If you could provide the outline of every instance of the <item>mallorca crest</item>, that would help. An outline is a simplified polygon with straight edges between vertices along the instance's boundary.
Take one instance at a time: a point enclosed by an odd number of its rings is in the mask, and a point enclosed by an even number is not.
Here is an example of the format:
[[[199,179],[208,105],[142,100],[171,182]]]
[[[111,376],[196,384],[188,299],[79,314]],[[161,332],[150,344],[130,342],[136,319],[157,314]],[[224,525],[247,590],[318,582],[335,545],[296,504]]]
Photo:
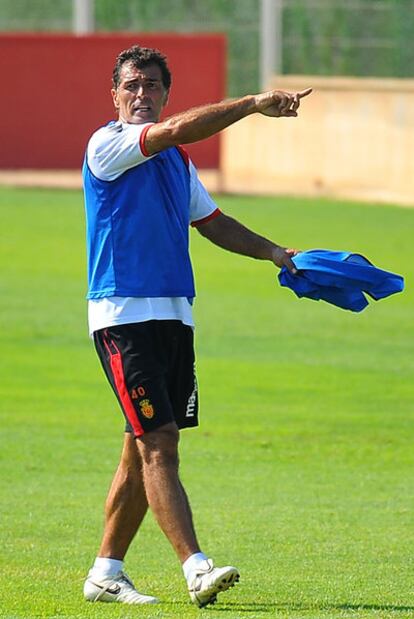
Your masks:
[[[146,418],[151,419],[154,415],[154,408],[153,406],[148,399],[144,399],[139,402],[139,405],[142,413]]]

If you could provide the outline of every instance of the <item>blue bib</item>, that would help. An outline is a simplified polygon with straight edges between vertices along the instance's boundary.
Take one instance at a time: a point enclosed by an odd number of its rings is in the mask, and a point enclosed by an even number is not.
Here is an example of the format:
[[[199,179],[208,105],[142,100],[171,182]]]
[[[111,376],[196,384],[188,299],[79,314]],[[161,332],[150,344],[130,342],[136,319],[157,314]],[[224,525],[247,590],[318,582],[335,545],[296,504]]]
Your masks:
[[[112,296],[153,297],[186,297],[191,298],[195,297],[194,281],[188,246],[190,198],[190,176],[188,168],[177,148],[170,148],[129,170],[113,181],[103,181],[95,177],[90,170],[85,156],[83,172],[87,229],[88,281],[88,300]]]

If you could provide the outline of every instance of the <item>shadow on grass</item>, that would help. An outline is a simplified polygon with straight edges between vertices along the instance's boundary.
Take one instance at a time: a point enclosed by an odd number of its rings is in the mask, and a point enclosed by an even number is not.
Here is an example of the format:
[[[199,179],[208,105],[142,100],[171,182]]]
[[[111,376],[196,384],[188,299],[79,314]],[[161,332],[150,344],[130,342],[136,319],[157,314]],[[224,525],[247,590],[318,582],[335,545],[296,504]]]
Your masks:
[[[252,603],[230,603],[225,603],[225,606],[220,606],[208,607],[207,610],[211,609],[217,612],[232,612],[237,611],[241,613],[254,613],[263,612],[274,613],[278,611],[318,611],[322,612],[333,611],[371,611],[385,611],[398,613],[399,612],[410,612],[414,611],[414,606],[410,606],[371,604],[337,604],[316,606],[309,604],[291,604],[287,603],[283,604],[263,603],[256,604]]]

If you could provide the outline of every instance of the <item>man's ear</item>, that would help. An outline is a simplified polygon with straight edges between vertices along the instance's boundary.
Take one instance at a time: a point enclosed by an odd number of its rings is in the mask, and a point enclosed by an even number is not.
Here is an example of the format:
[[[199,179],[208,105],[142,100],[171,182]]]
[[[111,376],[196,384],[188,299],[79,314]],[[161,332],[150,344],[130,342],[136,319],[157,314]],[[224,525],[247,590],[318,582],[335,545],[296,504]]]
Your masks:
[[[117,89],[112,88],[111,90],[112,100],[113,98],[114,107],[117,109],[119,109],[118,93]]]
[[[170,91],[168,89],[165,93],[164,97],[164,101],[163,106],[164,107],[168,104]]]

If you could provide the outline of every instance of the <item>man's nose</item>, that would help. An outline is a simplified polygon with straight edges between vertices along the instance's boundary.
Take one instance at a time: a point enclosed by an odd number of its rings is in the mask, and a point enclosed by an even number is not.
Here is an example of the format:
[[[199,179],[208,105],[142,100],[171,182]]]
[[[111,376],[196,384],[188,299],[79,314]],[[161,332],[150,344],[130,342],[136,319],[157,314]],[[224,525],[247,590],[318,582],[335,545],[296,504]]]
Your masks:
[[[138,84],[137,88],[137,92],[136,90],[138,96],[142,96],[144,93],[144,84]]]

